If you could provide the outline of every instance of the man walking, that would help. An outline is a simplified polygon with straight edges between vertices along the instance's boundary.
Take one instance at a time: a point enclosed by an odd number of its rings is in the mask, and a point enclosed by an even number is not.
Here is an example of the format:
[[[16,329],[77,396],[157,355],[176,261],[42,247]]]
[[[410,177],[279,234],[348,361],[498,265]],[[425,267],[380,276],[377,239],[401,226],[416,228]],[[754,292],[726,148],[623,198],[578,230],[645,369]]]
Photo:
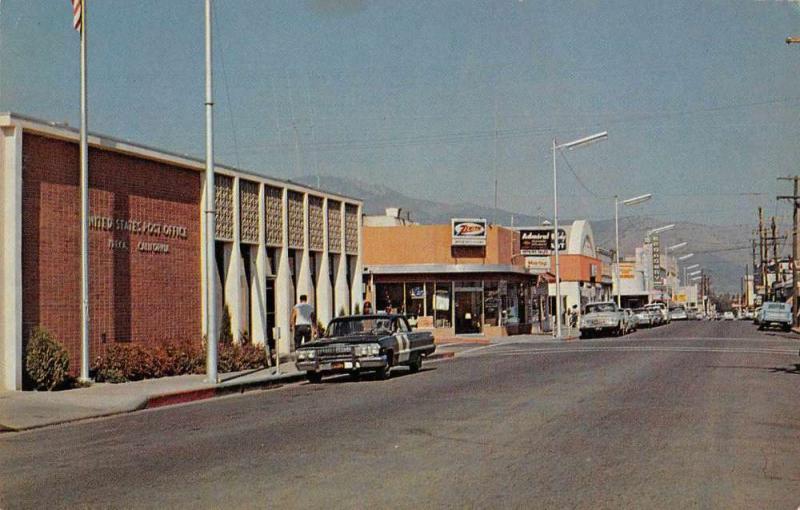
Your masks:
[[[313,306],[307,302],[307,295],[301,295],[299,299],[300,302],[293,307],[290,322],[291,327],[293,331],[295,349],[312,339],[312,330],[315,323],[315,314]]]

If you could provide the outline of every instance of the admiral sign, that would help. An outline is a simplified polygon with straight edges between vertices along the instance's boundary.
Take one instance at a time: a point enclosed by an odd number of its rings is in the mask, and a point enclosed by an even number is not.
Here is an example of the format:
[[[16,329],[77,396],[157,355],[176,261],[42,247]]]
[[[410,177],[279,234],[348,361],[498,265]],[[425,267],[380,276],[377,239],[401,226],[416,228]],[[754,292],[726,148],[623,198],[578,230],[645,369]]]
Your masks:
[[[485,246],[487,237],[487,219],[451,219],[452,243],[453,246]]]
[[[520,254],[524,256],[548,256],[553,253],[554,243],[553,241],[554,235],[553,229],[548,227],[520,229]],[[566,232],[562,229],[558,229],[559,244],[559,251],[566,251]]]

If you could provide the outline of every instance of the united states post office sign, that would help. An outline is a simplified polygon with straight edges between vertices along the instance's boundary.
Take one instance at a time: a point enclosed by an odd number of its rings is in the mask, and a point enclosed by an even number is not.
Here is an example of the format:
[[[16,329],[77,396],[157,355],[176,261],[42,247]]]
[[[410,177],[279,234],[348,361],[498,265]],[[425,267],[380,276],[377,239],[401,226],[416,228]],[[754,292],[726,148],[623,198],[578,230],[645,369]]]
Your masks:
[[[487,219],[476,219],[456,218],[451,220],[452,246],[485,246],[487,237]]]

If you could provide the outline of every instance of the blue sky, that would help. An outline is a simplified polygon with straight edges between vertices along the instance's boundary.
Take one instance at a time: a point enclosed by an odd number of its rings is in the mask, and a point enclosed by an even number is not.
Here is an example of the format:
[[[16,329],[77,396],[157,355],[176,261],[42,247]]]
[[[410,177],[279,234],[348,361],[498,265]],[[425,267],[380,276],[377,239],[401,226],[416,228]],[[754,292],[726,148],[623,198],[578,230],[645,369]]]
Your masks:
[[[790,190],[775,177],[800,172],[800,46],[786,46],[785,36],[800,33],[800,13],[795,2],[758,0],[436,1],[296,0],[288,1],[215,0],[215,120],[217,161],[284,178],[315,174],[355,177],[433,200],[493,203],[495,177],[499,184],[500,207],[530,214],[551,214],[552,202],[550,145],[554,136],[564,141],[608,129],[609,141],[564,155],[572,169],[559,157],[561,215],[602,220],[614,214],[610,196],[653,192],[656,198],[634,212],[704,223],[754,225],[756,205],[790,220],[788,204],[777,205],[773,196]],[[203,69],[203,0],[89,0],[89,41],[90,128],[94,131],[200,157],[204,156]],[[0,0],[0,109],[79,125],[79,35],[72,29],[69,0]]]

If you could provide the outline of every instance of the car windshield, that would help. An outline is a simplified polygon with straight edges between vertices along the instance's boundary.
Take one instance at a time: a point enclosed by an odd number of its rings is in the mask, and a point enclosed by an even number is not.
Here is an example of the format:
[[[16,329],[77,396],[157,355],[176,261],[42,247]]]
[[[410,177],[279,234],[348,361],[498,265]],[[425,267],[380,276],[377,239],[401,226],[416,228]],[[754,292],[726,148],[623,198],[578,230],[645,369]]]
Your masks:
[[[370,334],[391,332],[392,322],[389,317],[357,317],[353,318],[334,319],[328,326],[325,332],[325,337],[338,337],[351,335]]]
[[[614,312],[616,311],[616,306],[612,303],[599,303],[597,304],[593,304],[587,305],[586,309],[586,313]]]
[[[773,311],[781,311],[785,309],[787,305],[784,303],[771,303],[766,305],[766,309]]]
[[[646,313],[649,311],[643,308],[640,308],[635,310],[635,313],[639,314]]]

